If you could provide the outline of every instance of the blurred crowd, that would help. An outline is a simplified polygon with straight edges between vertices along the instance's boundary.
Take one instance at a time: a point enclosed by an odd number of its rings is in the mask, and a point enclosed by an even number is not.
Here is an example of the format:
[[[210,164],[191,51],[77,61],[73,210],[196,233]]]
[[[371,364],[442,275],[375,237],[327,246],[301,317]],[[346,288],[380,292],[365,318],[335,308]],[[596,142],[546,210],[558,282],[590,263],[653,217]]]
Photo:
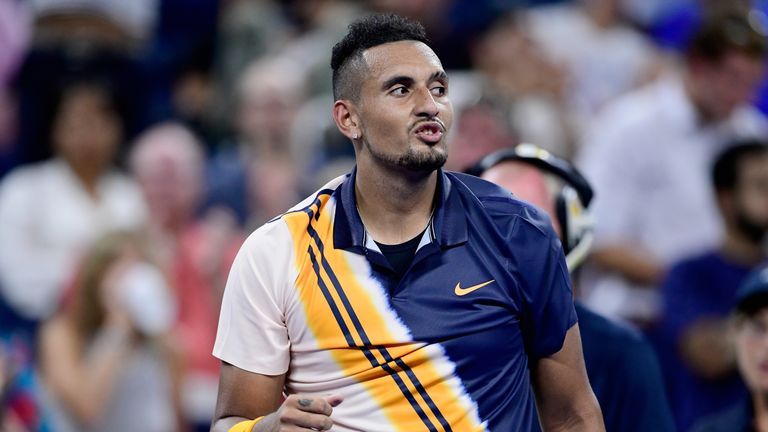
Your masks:
[[[457,115],[446,168],[463,172],[492,151],[529,141],[577,165],[594,187],[595,248],[576,281],[579,298],[596,312],[640,328],[656,349],[677,430],[686,432],[701,419],[745,398],[748,390],[737,371],[726,324],[736,290],[751,269],[766,261],[768,222],[768,73],[768,1],[752,0],[0,0],[0,431],[207,431],[216,399],[218,363],[211,355],[221,296],[233,257],[247,234],[354,165],[354,152],[332,122],[330,50],[353,19],[373,12],[392,11],[422,21],[450,77],[450,93]]]

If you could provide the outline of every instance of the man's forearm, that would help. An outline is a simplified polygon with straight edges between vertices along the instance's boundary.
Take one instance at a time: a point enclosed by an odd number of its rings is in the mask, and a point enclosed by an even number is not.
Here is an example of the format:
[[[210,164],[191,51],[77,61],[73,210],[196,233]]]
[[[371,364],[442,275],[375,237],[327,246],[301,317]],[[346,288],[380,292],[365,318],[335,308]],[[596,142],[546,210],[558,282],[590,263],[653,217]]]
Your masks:
[[[545,432],[601,432],[605,431],[602,414],[596,402],[593,407],[586,408],[581,412],[572,414],[566,418],[553,421],[542,421],[542,430]]]
[[[623,246],[611,246],[597,249],[592,252],[591,259],[596,265],[605,270],[615,272],[636,283],[655,286],[660,283],[664,275],[665,270],[663,266],[654,259],[646,254],[642,254],[632,248]]]

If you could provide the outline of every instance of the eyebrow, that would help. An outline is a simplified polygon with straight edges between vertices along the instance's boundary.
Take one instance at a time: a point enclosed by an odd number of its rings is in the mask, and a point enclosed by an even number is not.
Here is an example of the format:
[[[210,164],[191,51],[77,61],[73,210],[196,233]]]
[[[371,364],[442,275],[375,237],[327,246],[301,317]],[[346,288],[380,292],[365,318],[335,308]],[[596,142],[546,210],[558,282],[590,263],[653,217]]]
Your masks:
[[[387,89],[397,84],[401,84],[407,87],[412,86],[416,81],[411,77],[402,75],[398,75],[386,80],[382,85],[382,89]],[[437,70],[428,78],[428,82],[439,81],[448,82],[448,77],[445,71],[441,70]]]

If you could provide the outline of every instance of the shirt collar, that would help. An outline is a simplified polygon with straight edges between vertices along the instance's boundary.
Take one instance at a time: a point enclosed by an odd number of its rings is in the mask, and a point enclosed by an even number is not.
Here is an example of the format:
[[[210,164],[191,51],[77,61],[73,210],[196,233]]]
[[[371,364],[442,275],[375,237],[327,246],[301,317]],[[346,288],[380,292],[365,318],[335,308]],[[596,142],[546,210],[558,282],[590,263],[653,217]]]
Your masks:
[[[464,207],[458,192],[446,173],[442,169],[438,171],[438,185],[439,195],[429,228],[422,240],[424,244],[426,239],[437,242],[440,247],[448,247],[457,245],[467,241],[467,225]],[[357,210],[355,192],[356,166],[335,192],[336,206],[333,231],[335,249],[347,249],[360,252],[366,250],[366,240],[371,243],[373,239],[367,239],[365,228]]]

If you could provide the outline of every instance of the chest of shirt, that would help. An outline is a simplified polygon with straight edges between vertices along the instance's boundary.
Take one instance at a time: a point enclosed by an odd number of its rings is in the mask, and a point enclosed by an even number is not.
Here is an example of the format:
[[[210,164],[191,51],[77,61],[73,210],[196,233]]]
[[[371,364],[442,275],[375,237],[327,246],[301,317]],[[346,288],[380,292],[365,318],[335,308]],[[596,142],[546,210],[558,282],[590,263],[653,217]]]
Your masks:
[[[520,303],[516,297],[519,291],[514,275],[508,270],[506,259],[501,253],[481,253],[470,243],[442,250],[433,242],[419,249],[410,267],[400,280],[387,268],[376,263],[384,263],[384,257],[369,249],[363,254],[338,250],[317,251],[300,266],[295,285],[297,307],[290,308],[293,314],[302,314],[301,318],[295,320],[300,326],[293,327],[291,313],[286,317],[292,348],[300,351],[304,348],[341,349],[357,350],[375,346],[395,347],[409,345],[419,346],[438,343],[446,346],[461,345],[467,352],[476,352],[478,356],[500,356],[506,358],[521,352]]]

